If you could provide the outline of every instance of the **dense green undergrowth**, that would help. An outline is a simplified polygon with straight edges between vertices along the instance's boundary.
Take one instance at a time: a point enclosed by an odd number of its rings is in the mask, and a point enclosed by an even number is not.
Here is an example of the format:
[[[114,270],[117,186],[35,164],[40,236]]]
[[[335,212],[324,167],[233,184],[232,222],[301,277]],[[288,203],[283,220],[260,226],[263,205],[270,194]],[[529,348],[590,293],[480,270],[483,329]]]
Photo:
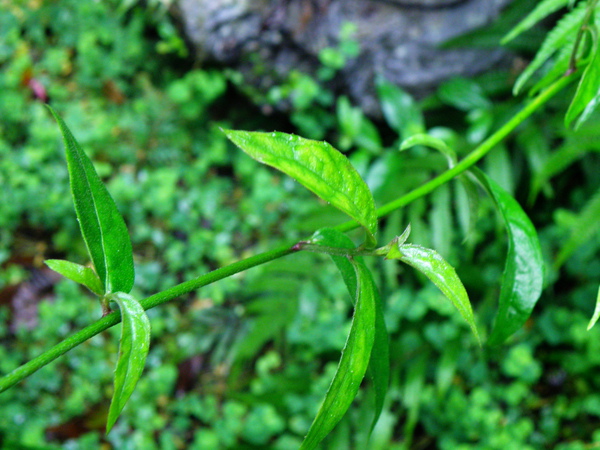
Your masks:
[[[69,2],[26,5],[0,3],[0,180],[3,190],[0,212],[0,373],[8,372],[99,317],[100,309],[73,283],[52,277],[41,261],[53,257],[88,263],[72,208],[66,167],[56,127],[43,104],[45,94],[92,158],[131,231],[137,277],[133,293],[140,298],[190,278],[343,220],[340,213],[316,201],[293,181],[254,162],[228,144],[218,127],[255,129],[294,128],[282,118],[256,118],[256,109],[233,89],[239,75],[195,66],[182,56],[186,49],[161,7],[124,9],[119,2]],[[521,202],[537,228],[547,264],[545,291],[531,318],[502,348],[480,351],[468,328],[436,288],[398,264],[370,259],[385,306],[391,349],[392,377],[382,416],[367,447],[366,441],[372,405],[368,390],[360,393],[355,405],[325,442],[325,448],[541,448],[580,449],[600,442],[595,425],[600,415],[599,328],[586,329],[597,297],[600,268],[596,207],[600,185],[600,119],[597,114],[575,131],[564,128],[563,118],[573,91],[558,96],[488,155],[480,167]],[[203,288],[179,301],[149,311],[153,335],[146,370],[114,430],[104,436],[118,337],[116,328],[95,337],[0,396],[0,442],[7,448],[95,448],[106,442],[116,448],[265,448],[286,449],[299,447],[334,373],[349,326],[351,307],[342,280],[323,255],[297,254],[293,260],[267,264]],[[420,104],[382,82],[379,96],[401,119],[389,113],[380,124],[370,121],[345,98],[335,99],[319,82],[297,75],[263,101],[282,97],[322,99],[318,128],[308,112],[315,104],[296,104],[292,121],[307,138],[326,138],[345,152],[373,192],[378,206],[418,186],[447,167],[444,155],[419,147],[397,152],[402,137],[425,130],[451,143],[460,158],[519,110],[521,100],[510,97],[514,75],[497,71],[475,80],[452,80]],[[487,328],[493,322],[506,249],[503,229],[491,202],[482,198],[478,214],[473,219],[466,194],[458,184],[447,184],[382,221],[381,241],[389,241],[410,221],[413,242],[434,248],[456,267],[471,297],[479,325]],[[334,70],[336,64],[324,55],[324,67]],[[340,51],[351,58],[351,44]]]

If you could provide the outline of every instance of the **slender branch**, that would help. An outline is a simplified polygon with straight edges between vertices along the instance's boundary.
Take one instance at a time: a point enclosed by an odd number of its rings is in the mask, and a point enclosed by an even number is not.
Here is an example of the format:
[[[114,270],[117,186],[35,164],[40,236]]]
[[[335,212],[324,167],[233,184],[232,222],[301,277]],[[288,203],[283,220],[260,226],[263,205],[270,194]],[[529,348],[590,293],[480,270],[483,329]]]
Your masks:
[[[574,79],[574,73],[560,79],[535,98],[501,128],[481,144],[454,167],[416,189],[385,205],[377,210],[378,217],[382,217],[431,192],[438,187],[449,181],[472,166],[484,156],[520,124]],[[167,302],[202,287],[251,268],[293,253],[299,250],[298,245],[286,245],[251,257],[213,271],[146,298],[140,302],[146,310]],[[14,370],[0,379],[0,393],[8,389],[65,353],[94,336],[120,322],[120,313],[115,311],[67,338],[50,349]],[[335,227],[340,231],[349,231],[359,226],[356,222],[350,221]]]
[[[564,88],[575,78],[575,74],[571,74],[558,80],[537,96],[498,130],[484,141],[456,165],[424,184],[393,201],[388,203],[377,210],[377,216],[380,218],[430,193],[434,190],[467,170],[481,159],[517,127],[555,95]],[[351,230],[359,226],[353,221],[348,221],[334,228],[343,232]]]
[[[294,250],[311,252],[316,253],[321,253],[330,255],[345,256],[349,257],[358,256],[385,256],[389,250],[388,246],[368,250],[361,246],[356,248],[352,248],[332,247],[315,244],[311,241],[299,241],[293,248]]]
[[[248,269],[282,257],[297,251],[290,246],[282,246],[267,252],[262,253],[215,270],[199,277],[182,283],[171,288],[146,298],[140,302],[145,310],[149,309],[172,300],[180,296],[217,281]],[[42,354],[24,364],[0,379],[0,393],[6,390],[75,347],[103,331],[115,325],[121,321],[120,311],[115,311],[70,336]]]

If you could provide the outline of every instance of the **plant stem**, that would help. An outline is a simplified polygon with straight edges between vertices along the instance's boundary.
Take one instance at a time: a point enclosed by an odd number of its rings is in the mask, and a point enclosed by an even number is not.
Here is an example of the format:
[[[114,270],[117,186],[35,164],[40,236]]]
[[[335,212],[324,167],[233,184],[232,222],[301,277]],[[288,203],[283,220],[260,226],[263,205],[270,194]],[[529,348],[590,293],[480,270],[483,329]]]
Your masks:
[[[275,249],[265,252],[220,268],[194,279],[187,281],[144,299],[140,303],[146,310],[167,302],[199,288],[248,269],[282,257],[297,251],[290,246],[281,246]],[[75,347],[103,331],[115,325],[121,321],[120,311],[115,311],[70,336],[42,354],[24,364],[0,379],[0,393],[6,390]]]
[[[572,81],[574,73],[557,81],[535,98],[496,132],[487,139],[455,166],[430,181],[397,199],[383,206],[377,210],[378,217],[382,217],[431,192],[438,187],[449,181],[472,166],[484,156],[527,118]],[[139,303],[147,310],[207,285],[251,268],[296,252],[300,249],[294,245],[285,245],[215,270],[192,280],[187,281],[144,299]],[[115,311],[69,337],[45,352],[14,370],[0,379],[0,393],[8,389],[65,353],[94,336],[120,322],[121,318],[119,312]],[[349,231],[359,226],[356,222],[350,221],[335,227],[340,231]]]
[[[574,73],[561,78],[537,96],[498,130],[484,141],[456,165],[424,184],[393,201],[384,205],[377,210],[377,217],[380,218],[424,196],[464,172],[475,164],[498,144],[519,125],[522,123],[556,94],[568,85],[574,78]],[[351,230],[358,227],[357,223],[353,221],[349,221],[334,228],[343,232]]]
[[[332,247],[315,244],[310,241],[301,241],[294,246],[294,249],[300,251],[306,251],[316,253],[321,253],[330,255],[345,256],[349,257],[358,256],[385,256],[387,248],[385,247],[367,250],[362,247],[352,248]]]

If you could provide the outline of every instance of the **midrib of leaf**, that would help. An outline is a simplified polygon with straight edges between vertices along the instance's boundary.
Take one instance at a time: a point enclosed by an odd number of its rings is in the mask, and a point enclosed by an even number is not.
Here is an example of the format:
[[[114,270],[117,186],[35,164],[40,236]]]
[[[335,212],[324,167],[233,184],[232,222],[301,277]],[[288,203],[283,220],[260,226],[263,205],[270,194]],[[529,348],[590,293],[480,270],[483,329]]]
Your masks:
[[[316,141],[278,132],[268,133],[237,130],[223,130],[231,141],[251,157],[261,163],[271,166],[293,178],[319,197],[357,221],[366,230],[366,247],[374,248],[376,244],[377,221],[373,197],[367,185],[345,156],[325,141]]]
[[[100,240],[105,271],[105,275],[103,281],[106,292],[112,292],[112,286],[110,286],[109,265],[107,258],[106,246],[101,219],[98,214],[97,201],[84,165],[78,151],[73,152],[77,159],[78,164],[82,170],[86,185],[91,195],[93,205],[94,217],[98,226],[100,236]]]
[[[341,190],[334,190],[334,197],[343,199],[344,203],[347,203],[352,209],[353,213],[360,216],[362,214],[361,210],[357,208],[352,198],[351,193],[356,193],[356,189],[352,189],[352,192],[345,192]],[[324,178],[317,172],[313,168],[302,165],[303,168],[308,172],[312,174],[315,178],[320,180],[326,182],[325,178]],[[274,157],[278,157],[280,160],[291,161],[297,165],[301,165],[295,158],[285,157],[279,157],[278,155],[270,154]],[[336,163],[330,157],[329,155],[324,155],[328,157],[330,163]],[[347,177],[343,177],[345,181]]]

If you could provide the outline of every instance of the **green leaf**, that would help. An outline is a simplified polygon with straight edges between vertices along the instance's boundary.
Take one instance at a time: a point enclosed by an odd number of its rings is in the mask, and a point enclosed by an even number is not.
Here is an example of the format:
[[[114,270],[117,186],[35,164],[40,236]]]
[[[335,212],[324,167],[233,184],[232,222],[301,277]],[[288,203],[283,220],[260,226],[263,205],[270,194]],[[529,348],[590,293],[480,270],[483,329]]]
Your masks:
[[[464,237],[463,242],[467,240],[470,232],[475,229],[475,225],[477,220],[479,208],[479,197],[476,184],[468,177],[468,173],[461,175],[457,178],[459,182],[456,186],[455,195],[456,203],[457,217],[461,226]]]
[[[421,111],[411,96],[400,88],[381,77],[377,77],[376,82],[377,91],[384,117],[391,128],[398,132],[401,137],[405,139],[415,134],[424,133],[425,131],[424,119]]]
[[[529,95],[532,96],[536,94],[564,75],[568,71],[570,64],[576,38],[576,34],[574,34],[567,38],[566,42],[554,57],[552,67],[533,85],[529,91]]]
[[[597,297],[596,302],[595,310],[587,328],[588,331],[594,326],[600,317],[600,288],[599,288]]]
[[[565,116],[565,126],[569,127],[572,122],[579,116],[575,128],[577,129],[594,111],[600,103],[600,47],[596,30],[592,28],[593,44],[593,55],[590,62],[587,64],[579,83],[574,97],[569,107]]]
[[[375,286],[374,290],[376,296],[375,303],[376,308],[375,325],[375,334],[373,346],[370,357],[369,368],[369,373],[372,380],[375,393],[375,401],[374,416],[371,423],[370,432],[372,432],[380,417],[389,385],[390,371],[389,338],[385,321],[383,307],[378,291]],[[370,283],[375,284],[371,272],[368,273],[371,278]]]
[[[566,6],[570,0],[542,0],[526,17],[513,28],[510,31],[501,41],[502,44],[506,44],[525,31],[529,29],[538,22],[553,13]]]
[[[374,154],[380,154],[382,151],[382,141],[378,130],[371,120],[364,116],[361,125],[360,131],[354,140],[358,146],[365,149]]]
[[[407,417],[403,428],[404,440],[404,448],[413,448],[412,443],[415,427],[418,421],[419,412],[423,398],[423,387],[425,383],[427,364],[429,357],[428,352],[423,352],[411,361],[406,370],[405,379],[405,383],[403,387],[403,391],[402,400],[408,411]]]
[[[327,143],[306,139],[293,135],[278,132],[268,133],[227,130],[223,130],[227,137],[242,150],[258,161],[273,167],[294,178],[322,199],[344,212],[363,226],[367,234],[366,247],[372,248],[376,245],[377,219],[373,197],[368,187],[346,157]]]
[[[450,184],[444,184],[436,189],[431,195],[431,208],[428,215],[428,221],[431,237],[431,247],[434,247],[440,254],[448,255],[452,253],[455,230],[453,226],[449,227],[448,224],[453,223],[452,208],[452,204],[450,194]]]
[[[488,340],[488,345],[496,345],[500,344],[521,327],[529,317],[541,293],[543,285],[543,261],[541,249],[536,230],[528,217],[515,199],[490,178],[478,169],[473,169],[473,173],[494,201],[503,219],[508,235],[508,253],[501,286],[498,311],[493,328]]]
[[[105,293],[120,292],[130,292],[134,282],[134,269],[131,243],[125,223],[109,193],[97,174],[92,163],[77,142],[65,123],[53,109],[49,107],[59,126],[64,140],[72,193],[81,231],[96,272],[101,280]]]
[[[337,102],[337,117],[340,130],[350,139],[354,140],[357,135],[360,131],[364,117],[364,115],[361,109],[352,106],[349,99],[345,96],[341,96]]]
[[[47,266],[65,277],[85,286],[91,291],[101,297],[104,293],[102,284],[98,276],[92,268],[88,267],[68,261],[51,259],[44,261]]]
[[[355,272],[354,276],[350,276],[347,264],[342,262],[341,272],[347,283],[357,282],[353,297],[356,299],[354,315],[346,344],[343,350],[339,365],[325,397],[302,445],[300,450],[314,449],[329,434],[344,415],[352,403],[357,394],[362,381],[369,365],[376,334],[377,299],[376,288],[369,271],[363,263],[353,259],[348,260],[351,264]],[[321,235],[326,237],[334,234],[335,230],[321,230]],[[323,244],[332,245],[333,242],[322,240]],[[342,257],[336,257],[333,261],[340,262]]]
[[[582,145],[583,137],[577,136],[568,140],[552,153],[539,170],[535,174],[532,183],[531,191],[529,200],[533,202],[543,187],[548,185],[548,181],[552,178],[583,157],[588,151],[600,151],[600,144],[595,134],[591,139],[585,139],[585,143]]]
[[[418,133],[404,140],[399,148],[402,151],[415,146],[420,145],[426,146],[437,150],[445,156],[448,161],[449,167],[452,168],[456,163],[456,152],[447,145],[443,140],[424,133]]]
[[[457,77],[443,83],[439,88],[437,94],[443,102],[460,110],[467,112],[477,109],[489,109],[492,105],[491,101],[486,97],[480,85],[474,81],[463,78]]]
[[[573,224],[569,238],[562,246],[556,258],[554,266],[558,268],[571,256],[574,251],[582,245],[595,233],[600,231],[599,222],[600,224],[600,190],[598,190],[590,200],[585,205]]]
[[[374,288],[376,310],[374,343],[369,365],[369,371],[375,393],[375,412],[371,427],[372,431],[380,416],[389,384],[390,370],[389,347],[389,339],[384,317],[382,303],[377,289]],[[314,243],[325,246],[352,249],[355,245],[345,234],[333,229],[324,228],[318,231],[313,237]],[[342,276],[355,305],[357,300],[356,295],[358,291],[356,272],[354,266],[347,257],[334,255],[330,255]],[[362,257],[354,257],[354,264],[363,265],[364,273],[368,274],[371,283],[375,286],[371,273],[366,266]],[[410,224],[398,239],[402,243],[407,239],[410,232]]]
[[[460,360],[459,356],[462,346],[457,342],[449,342],[445,344],[439,359],[436,365],[435,378],[438,395],[443,398],[454,381],[457,367]]]
[[[140,303],[130,295],[121,292],[110,295],[110,300],[114,300],[119,306],[122,319],[122,327],[118,359],[114,379],[114,391],[107,419],[106,433],[110,431],[132,393],[143,371],[149,348],[150,338],[150,323],[147,315]]]
[[[586,2],[581,2],[571,11],[561,18],[557,24],[547,35],[542,45],[533,60],[521,74],[515,83],[513,90],[514,95],[518,94],[523,86],[532,75],[558,50],[571,41],[573,35],[576,34],[586,14]]]
[[[418,245],[409,244],[393,245],[386,256],[389,259],[397,259],[409,265],[423,273],[429,280],[433,282],[452,303],[456,307],[463,318],[467,321],[479,344],[480,342],[479,334],[477,330],[471,305],[468,295],[454,268],[435,251]]]

